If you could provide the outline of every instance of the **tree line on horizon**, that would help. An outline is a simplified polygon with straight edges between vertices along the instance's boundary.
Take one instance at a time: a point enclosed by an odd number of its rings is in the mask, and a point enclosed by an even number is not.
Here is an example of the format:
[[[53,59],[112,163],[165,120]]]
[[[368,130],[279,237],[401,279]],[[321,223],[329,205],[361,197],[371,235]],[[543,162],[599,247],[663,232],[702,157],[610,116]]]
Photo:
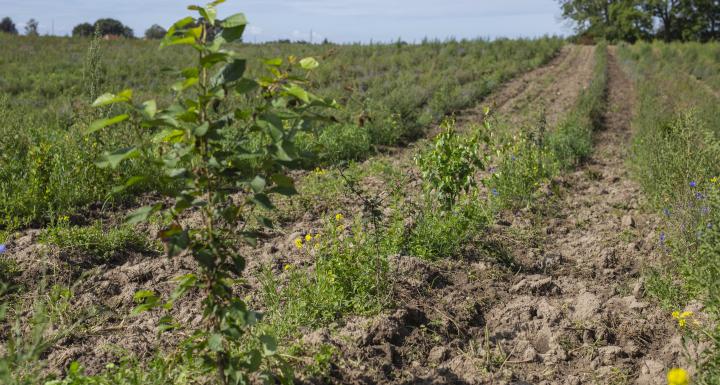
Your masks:
[[[114,36],[126,38],[134,38],[134,31],[129,27],[118,20],[110,18],[102,18],[93,23],[86,22],[77,25],[72,29],[72,37],[93,37],[96,33],[100,36]],[[0,22],[0,33],[6,33],[15,35],[19,34],[16,25],[10,17],[4,17]],[[160,39],[164,37],[166,33],[165,29],[156,23],[145,31],[145,38],[150,39]],[[39,35],[38,30],[39,22],[34,19],[30,19],[26,24],[25,29],[25,35],[31,36],[35,36]]]
[[[720,0],[558,0],[562,10],[562,17],[575,24],[575,31],[580,38],[603,39],[613,42],[620,41],[634,42],[640,40],[648,40],[659,39],[667,41],[707,41],[720,39]]]

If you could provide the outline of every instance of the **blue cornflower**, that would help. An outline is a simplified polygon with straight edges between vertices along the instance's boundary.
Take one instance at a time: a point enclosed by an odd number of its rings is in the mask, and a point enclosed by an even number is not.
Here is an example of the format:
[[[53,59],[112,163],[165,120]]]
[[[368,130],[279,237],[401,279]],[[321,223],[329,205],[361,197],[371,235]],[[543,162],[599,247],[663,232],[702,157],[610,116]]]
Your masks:
[[[670,217],[671,213],[670,209],[666,208],[664,208],[663,211],[664,215],[667,215],[665,216]]]
[[[701,208],[701,212],[704,216],[705,215],[709,214],[710,210],[710,208],[708,207],[703,207]]]
[[[5,253],[7,249],[6,245],[2,244],[0,244],[0,254],[1,254]]]
[[[493,188],[491,191],[492,195],[497,196],[499,195],[499,193],[496,188]]]
[[[661,232],[660,236],[659,240],[660,238],[660,243],[663,244],[664,244],[665,240],[666,240],[666,236],[664,232]]]
[[[698,184],[694,181],[691,181],[689,185],[690,185],[691,188],[695,188],[697,185]]]
[[[512,155],[511,158],[512,161],[515,161],[516,159],[515,155]]]

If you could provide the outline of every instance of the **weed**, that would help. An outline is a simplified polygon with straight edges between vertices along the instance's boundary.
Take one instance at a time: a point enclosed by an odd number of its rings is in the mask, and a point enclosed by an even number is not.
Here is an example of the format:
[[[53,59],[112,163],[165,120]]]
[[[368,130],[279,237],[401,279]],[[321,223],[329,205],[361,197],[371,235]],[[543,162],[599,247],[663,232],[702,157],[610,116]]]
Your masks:
[[[122,226],[105,230],[102,223],[98,222],[86,227],[71,226],[66,220],[61,219],[55,226],[45,229],[41,234],[39,240],[40,242],[56,246],[62,251],[69,254],[86,258],[95,263],[104,263],[109,261],[120,254],[132,251],[144,252],[154,248],[146,237],[129,226]]]

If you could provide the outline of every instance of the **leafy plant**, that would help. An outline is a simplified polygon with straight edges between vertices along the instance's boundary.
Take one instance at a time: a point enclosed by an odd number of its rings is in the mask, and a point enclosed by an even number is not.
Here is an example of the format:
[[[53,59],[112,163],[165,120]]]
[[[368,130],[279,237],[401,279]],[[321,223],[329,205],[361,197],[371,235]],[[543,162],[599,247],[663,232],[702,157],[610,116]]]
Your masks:
[[[191,47],[197,53],[195,65],[178,71],[180,80],[171,87],[176,94],[174,103],[161,110],[154,99],[136,103],[131,90],[99,96],[93,106],[121,105],[125,110],[112,117],[96,121],[87,130],[88,135],[126,120],[132,120],[135,130],[153,130],[155,134],[152,140],[105,154],[99,167],[118,167],[122,162],[142,157],[156,161],[163,168],[168,185],[178,186],[173,203],[167,207],[160,203],[138,209],[128,217],[128,224],[138,223],[159,212],[171,224],[160,232],[168,257],[189,253],[198,264],[198,272],[181,277],[179,285],[168,301],[163,301],[152,291],[139,291],[135,297],[140,303],[135,312],[162,307],[167,309],[190,289],[199,290],[204,297],[204,328],[194,333],[185,344],[188,353],[201,357],[208,372],[214,372],[222,384],[246,384],[252,372],[287,383],[292,375],[276,354],[277,341],[267,334],[254,335],[252,327],[262,315],[250,310],[235,292],[234,285],[242,276],[246,261],[230,240],[238,235],[251,245],[255,244],[258,233],[253,226],[272,226],[271,221],[256,211],[273,209],[271,194],[295,194],[293,180],[283,172],[297,163],[301,156],[294,145],[297,134],[313,130],[315,122],[324,120],[317,110],[334,106],[334,101],[321,99],[305,90],[308,76],[300,75],[319,67],[315,59],[290,57],[286,62],[280,58],[265,60],[268,74],[255,79],[245,76],[247,62],[225,46],[242,38],[247,22],[243,13],[218,20],[216,7],[223,0],[217,0],[203,7],[189,6],[200,18],[186,17],[171,26],[161,44],[162,47],[182,45]],[[192,226],[181,220],[185,215],[198,215],[200,225]],[[176,326],[169,316],[164,316],[160,326],[165,330]],[[124,188],[142,181],[141,176],[130,179]],[[274,365],[280,365],[280,371],[274,370]]]
[[[96,222],[90,226],[82,227],[70,226],[65,217],[58,224],[45,230],[40,237],[40,241],[57,246],[62,250],[66,252],[90,258],[95,261],[104,262],[111,258],[118,253],[125,252],[130,250],[141,251],[147,250],[150,246],[149,240],[142,234],[136,231],[132,227],[126,226],[105,230],[100,222]]]
[[[482,142],[488,143],[489,138],[479,130],[469,137],[459,136],[455,130],[455,124],[453,120],[446,120],[442,125],[442,132],[435,138],[431,149],[416,157],[416,162],[421,171],[426,191],[434,194],[448,210],[457,200],[460,194],[468,191],[477,185],[475,178],[476,172],[484,169],[484,158],[480,146]],[[485,129],[489,128],[488,120],[484,119]],[[485,111],[485,118],[489,116],[489,110]]]

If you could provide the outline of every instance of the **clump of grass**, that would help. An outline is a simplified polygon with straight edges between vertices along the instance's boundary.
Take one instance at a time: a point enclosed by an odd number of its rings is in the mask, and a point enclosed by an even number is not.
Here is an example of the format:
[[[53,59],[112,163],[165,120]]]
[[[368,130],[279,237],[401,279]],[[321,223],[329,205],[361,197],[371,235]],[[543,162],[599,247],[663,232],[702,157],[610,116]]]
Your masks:
[[[465,196],[449,210],[438,209],[430,204],[417,214],[417,220],[408,235],[406,247],[410,255],[431,261],[446,258],[457,257],[470,239],[491,222],[492,212],[488,206],[483,203],[481,198],[475,194],[470,194]]]
[[[40,242],[56,246],[64,252],[86,258],[93,262],[104,263],[123,253],[131,251],[148,251],[154,247],[145,235],[128,226],[113,227],[108,229],[104,228],[101,222],[96,222],[89,226],[71,226],[65,217],[58,224],[43,231],[40,237]]]
[[[283,269],[285,274],[278,276],[268,267],[261,275],[263,303],[267,306],[268,324],[278,336],[292,335],[302,326],[316,327],[328,324],[344,314],[369,314],[381,310],[389,302],[388,257],[400,251],[404,228],[401,221],[394,220],[382,230],[382,235],[378,237],[360,217],[351,222],[339,214],[327,219],[324,230],[316,234],[308,234],[295,240],[296,252],[313,257],[314,263],[311,270],[298,265],[286,264]]]

